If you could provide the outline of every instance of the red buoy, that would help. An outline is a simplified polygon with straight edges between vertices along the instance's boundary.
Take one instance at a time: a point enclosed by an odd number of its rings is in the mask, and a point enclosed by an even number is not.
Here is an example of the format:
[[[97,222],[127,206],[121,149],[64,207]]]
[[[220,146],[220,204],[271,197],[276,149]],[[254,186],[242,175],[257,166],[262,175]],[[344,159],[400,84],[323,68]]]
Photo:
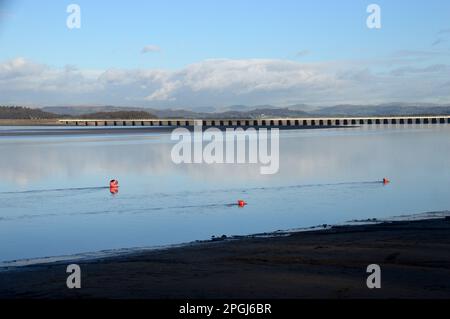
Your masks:
[[[385,184],[385,185],[390,183],[390,180],[387,178],[383,178],[383,184]]]
[[[239,207],[243,207],[248,204],[243,200],[238,200],[238,205]]]
[[[110,190],[111,194],[117,194],[119,191],[119,184],[117,180],[114,179],[110,181]]]
[[[118,188],[119,186],[119,184],[117,180],[114,179],[110,181],[110,188]]]

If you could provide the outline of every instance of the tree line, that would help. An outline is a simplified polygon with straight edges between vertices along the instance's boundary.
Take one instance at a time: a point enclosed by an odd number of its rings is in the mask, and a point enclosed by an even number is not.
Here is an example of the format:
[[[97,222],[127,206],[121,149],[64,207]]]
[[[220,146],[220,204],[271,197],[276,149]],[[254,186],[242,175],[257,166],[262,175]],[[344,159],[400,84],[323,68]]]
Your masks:
[[[18,119],[16,120],[23,119],[35,120],[46,119],[71,118],[74,116],[66,115],[61,115],[43,111],[43,110],[36,108],[32,108],[17,106],[0,106],[0,119],[7,119],[11,120]],[[128,119],[151,118],[156,118],[156,116],[148,112],[142,111],[114,111],[112,112],[101,112],[86,114],[80,116],[76,116],[77,118],[90,119]]]

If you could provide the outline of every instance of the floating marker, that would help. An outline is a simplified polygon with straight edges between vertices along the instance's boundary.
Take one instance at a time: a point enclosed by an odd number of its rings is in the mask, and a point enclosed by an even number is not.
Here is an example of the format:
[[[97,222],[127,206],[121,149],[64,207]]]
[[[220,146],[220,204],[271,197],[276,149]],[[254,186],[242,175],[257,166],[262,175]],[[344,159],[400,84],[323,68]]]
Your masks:
[[[110,181],[110,190],[111,194],[115,195],[116,194],[119,192],[119,184],[117,180],[114,179]]]
[[[243,207],[247,205],[247,203],[243,200],[238,200],[238,203],[237,203],[239,207]]]
[[[110,188],[118,188],[119,186],[119,184],[117,180],[114,179],[110,181]]]
[[[383,182],[382,180],[383,184],[385,184],[386,185],[390,183],[390,180],[387,178],[383,178]]]

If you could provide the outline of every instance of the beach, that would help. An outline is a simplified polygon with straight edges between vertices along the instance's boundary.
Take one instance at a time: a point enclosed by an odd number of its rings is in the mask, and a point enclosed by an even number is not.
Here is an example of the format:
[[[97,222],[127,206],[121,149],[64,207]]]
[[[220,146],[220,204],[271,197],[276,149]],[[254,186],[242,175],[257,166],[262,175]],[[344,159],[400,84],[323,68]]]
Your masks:
[[[340,226],[319,230],[285,233],[279,233],[211,240],[167,249],[154,250],[84,261],[60,262],[23,267],[0,272],[0,298],[118,298],[122,299],[233,298],[322,298],[330,299],[351,298],[450,298],[450,217],[423,220],[399,221]],[[82,288],[70,290],[66,286],[66,266],[71,263],[77,263],[82,269]],[[368,289],[366,283],[367,276],[366,269],[369,264],[378,264],[381,268],[381,289]]]

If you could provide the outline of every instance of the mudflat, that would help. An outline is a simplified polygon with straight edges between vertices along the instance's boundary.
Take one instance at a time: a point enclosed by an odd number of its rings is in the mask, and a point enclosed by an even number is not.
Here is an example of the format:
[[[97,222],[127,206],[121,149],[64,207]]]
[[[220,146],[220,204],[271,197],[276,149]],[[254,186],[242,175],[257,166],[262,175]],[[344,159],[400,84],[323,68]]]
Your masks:
[[[88,261],[80,261],[82,288],[70,290],[66,286],[66,267],[70,262],[63,262],[24,267],[0,272],[0,298],[7,298],[178,298],[406,298],[450,298],[450,218],[389,222],[351,226],[340,226],[322,230],[287,234],[280,236],[254,236],[195,243],[180,247],[136,253]],[[369,275],[366,271],[369,264],[378,264],[381,268],[381,289],[369,289],[365,282]]]

